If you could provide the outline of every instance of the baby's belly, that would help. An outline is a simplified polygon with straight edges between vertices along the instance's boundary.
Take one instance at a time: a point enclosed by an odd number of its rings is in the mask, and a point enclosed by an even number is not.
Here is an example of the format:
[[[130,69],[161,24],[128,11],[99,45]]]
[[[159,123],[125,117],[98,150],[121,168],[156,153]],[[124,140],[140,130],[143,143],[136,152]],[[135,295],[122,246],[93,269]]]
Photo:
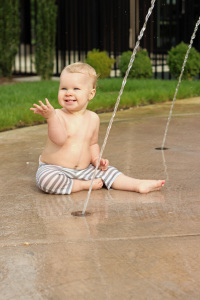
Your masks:
[[[91,157],[90,150],[88,147],[80,147],[80,145],[77,147],[66,147],[59,149],[55,151],[46,151],[49,149],[44,149],[44,150],[40,158],[42,162],[53,165],[58,165],[62,167],[67,168],[81,170],[87,168],[91,161]]]

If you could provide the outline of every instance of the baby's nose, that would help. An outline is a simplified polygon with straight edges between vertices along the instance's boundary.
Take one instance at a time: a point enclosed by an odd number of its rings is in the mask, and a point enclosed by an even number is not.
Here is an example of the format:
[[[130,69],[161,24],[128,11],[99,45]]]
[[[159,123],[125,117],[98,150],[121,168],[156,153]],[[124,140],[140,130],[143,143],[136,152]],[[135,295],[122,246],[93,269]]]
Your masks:
[[[73,93],[73,91],[71,90],[66,90],[66,95],[72,95]]]

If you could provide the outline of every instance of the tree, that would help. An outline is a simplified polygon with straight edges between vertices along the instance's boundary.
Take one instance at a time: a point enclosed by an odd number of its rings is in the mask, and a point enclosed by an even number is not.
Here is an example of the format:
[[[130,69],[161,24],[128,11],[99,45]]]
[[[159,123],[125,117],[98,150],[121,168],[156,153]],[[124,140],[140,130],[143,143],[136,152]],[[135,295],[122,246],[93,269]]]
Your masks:
[[[57,8],[55,4],[55,0],[36,0],[36,24],[35,31],[36,45],[35,60],[36,72],[40,75],[43,80],[47,80],[50,79],[53,73],[54,61],[55,47],[56,25],[57,12]]]
[[[0,76],[11,77],[12,73],[12,67],[15,57],[17,53],[20,39],[20,27],[19,4],[19,0],[0,0]]]

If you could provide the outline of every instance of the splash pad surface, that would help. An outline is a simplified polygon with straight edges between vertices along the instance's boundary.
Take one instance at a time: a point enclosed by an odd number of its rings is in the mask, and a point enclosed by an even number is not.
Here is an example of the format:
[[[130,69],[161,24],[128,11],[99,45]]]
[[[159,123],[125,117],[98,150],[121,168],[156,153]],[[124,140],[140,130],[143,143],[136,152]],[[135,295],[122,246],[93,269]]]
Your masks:
[[[55,195],[48,195],[41,192],[35,187],[35,174],[38,163],[38,158],[45,143],[47,126],[43,125],[0,133],[1,169],[0,202],[1,230],[0,249],[1,271],[1,289],[0,294],[3,299],[41,299],[93,299],[94,294],[96,299],[145,299],[151,294],[153,299],[190,299],[198,299],[200,292],[200,272],[198,267],[200,263],[199,249],[200,243],[200,187],[199,180],[200,158],[200,133],[199,129],[200,119],[200,98],[184,100],[176,100],[165,146],[170,148],[164,152],[167,169],[164,170],[161,152],[154,149],[161,146],[162,139],[171,102],[117,112],[104,156],[109,159],[110,163],[126,174],[140,178],[165,178],[167,171],[168,179],[163,191],[142,195],[134,193],[102,189],[92,193],[88,208],[91,215],[86,218],[72,217],[71,212],[81,211],[87,192],[76,193],[69,196]],[[101,115],[100,143],[101,143],[111,114]]]

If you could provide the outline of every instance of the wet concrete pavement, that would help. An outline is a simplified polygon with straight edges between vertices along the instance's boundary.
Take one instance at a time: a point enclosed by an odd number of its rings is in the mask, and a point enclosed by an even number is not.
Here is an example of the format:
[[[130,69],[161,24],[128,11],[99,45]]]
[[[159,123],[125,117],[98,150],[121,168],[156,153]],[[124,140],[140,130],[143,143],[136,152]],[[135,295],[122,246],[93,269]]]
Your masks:
[[[82,210],[87,195],[85,191],[66,196],[45,194],[38,190],[35,184],[35,174],[38,163],[38,158],[44,146],[47,126],[43,125],[0,133],[1,166],[0,171],[0,207],[1,225],[0,248],[0,299],[8,300],[49,299],[53,300],[72,299],[183,299],[200,299],[200,175],[200,98],[176,101],[166,141],[167,151],[154,150],[161,145],[171,103],[138,108],[118,112],[109,137],[104,156],[109,159],[110,163],[126,174],[140,179],[168,179],[162,191],[143,195],[135,193],[102,189],[92,193],[87,210],[91,212],[91,217],[72,217],[71,212]],[[101,114],[100,144],[102,143],[111,114]]]

